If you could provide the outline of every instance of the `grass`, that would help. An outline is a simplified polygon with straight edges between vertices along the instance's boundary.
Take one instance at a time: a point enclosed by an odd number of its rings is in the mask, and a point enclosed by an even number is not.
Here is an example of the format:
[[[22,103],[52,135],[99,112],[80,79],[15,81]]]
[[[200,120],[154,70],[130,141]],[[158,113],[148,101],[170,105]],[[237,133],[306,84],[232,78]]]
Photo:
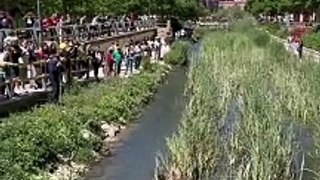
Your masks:
[[[188,85],[187,90],[190,102],[185,111],[178,132],[168,139],[169,154],[162,161],[158,168],[158,179],[172,179],[182,180],[205,179],[209,177],[215,177],[219,179],[226,179],[230,177],[243,180],[276,180],[280,179],[287,180],[298,178],[302,174],[297,173],[302,162],[295,166],[294,159],[301,147],[296,140],[297,133],[294,127],[296,124],[314,127],[315,132],[319,132],[319,112],[320,102],[318,96],[320,89],[320,82],[317,76],[319,72],[319,65],[309,61],[299,62],[295,57],[288,53],[281,44],[271,41],[266,34],[253,29],[247,21],[239,20],[232,28],[230,32],[212,32],[203,38],[203,49],[198,60],[194,60],[190,68]],[[320,138],[319,133],[315,133],[314,139],[317,146],[315,152],[319,152]],[[239,110],[231,108],[235,103]],[[319,158],[319,153],[314,155]],[[318,162],[314,167],[319,167]]]
[[[268,31],[272,34],[281,38],[286,38],[290,35],[289,34],[288,30],[284,27],[277,23],[274,23],[270,24],[261,24],[260,27]]]

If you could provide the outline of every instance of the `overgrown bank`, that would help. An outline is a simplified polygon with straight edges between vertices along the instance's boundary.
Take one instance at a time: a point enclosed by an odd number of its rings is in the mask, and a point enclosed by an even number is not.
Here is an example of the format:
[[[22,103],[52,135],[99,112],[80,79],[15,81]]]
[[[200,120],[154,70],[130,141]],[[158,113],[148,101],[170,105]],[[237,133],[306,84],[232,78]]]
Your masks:
[[[169,153],[157,170],[157,179],[173,179],[177,180],[196,179],[229,179],[254,179],[265,180],[294,179],[299,177],[307,166],[304,161],[295,162],[298,153],[302,148],[296,138],[297,134],[295,126],[305,125],[314,127],[315,132],[319,132],[319,110],[320,102],[317,97],[320,90],[320,81],[316,78],[319,71],[319,65],[312,62],[304,62],[300,63],[286,51],[282,44],[271,41],[267,34],[253,29],[248,22],[242,21],[235,24],[230,32],[212,32],[203,39],[203,49],[198,58],[191,66],[189,74],[189,85],[186,91],[190,98],[190,102],[185,112],[178,132],[168,140]],[[314,138],[317,146],[314,150],[315,157],[319,157],[318,151],[320,142],[319,133],[315,133]],[[319,165],[316,161],[313,170],[317,173]]]
[[[315,28],[311,30],[311,31],[304,34],[303,33],[302,39],[306,47],[318,51],[320,47],[320,35],[319,28]],[[266,24],[260,25],[261,28],[265,30],[274,35],[283,39],[287,39],[290,34],[287,27],[279,24],[278,23],[275,23],[271,24]]]
[[[46,105],[36,108],[31,111],[13,115],[5,120],[0,126],[0,139],[1,143],[0,152],[0,179],[14,180],[17,179],[50,179],[48,171],[54,171],[61,164],[69,163],[78,164],[87,163],[96,157],[102,151],[106,150],[104,141],[107,136],[102,126],[114,124],[118,126],[127,124],[138,116],[142,108],[152,97],[170,69],[169,65],[150,64],[148,60],[144,65],[145,70],[140,74],[127,79],[112,79],[100,84],[93,84],[85,89],[78,89],[63,97],[63,106],[50,105]],[[166,57],[178,57],[174,54],[183,54],[180,51],[185,49],[181,48],[178,50],[172,50]]]

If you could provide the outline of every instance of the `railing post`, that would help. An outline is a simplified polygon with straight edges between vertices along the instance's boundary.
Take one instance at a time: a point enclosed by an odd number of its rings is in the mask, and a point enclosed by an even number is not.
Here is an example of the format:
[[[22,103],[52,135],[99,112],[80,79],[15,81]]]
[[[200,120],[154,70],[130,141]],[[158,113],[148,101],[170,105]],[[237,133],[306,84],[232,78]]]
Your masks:
[[[90,75],[90,59],[87,55],[86,58],[86,67],[87,65],[86,69],[87,67],[86,75],[86,79],[89,79]]]
[[[67,83],[67,87],[70,87],[72,83],[72,74],[71,63],[72,63],[70,58],[67,57],[66,60],[66,66],[67,80],[66,85]]]
[[[44,72],[42,74],[43,76],[41,80],[42,82],[42,87],[46,92],[47,88],[47,83],[46,79],[48,74],[47,71],[47,60],[45,60],[43,61],[45,62],[40,64],[41,70],[42,71]]]

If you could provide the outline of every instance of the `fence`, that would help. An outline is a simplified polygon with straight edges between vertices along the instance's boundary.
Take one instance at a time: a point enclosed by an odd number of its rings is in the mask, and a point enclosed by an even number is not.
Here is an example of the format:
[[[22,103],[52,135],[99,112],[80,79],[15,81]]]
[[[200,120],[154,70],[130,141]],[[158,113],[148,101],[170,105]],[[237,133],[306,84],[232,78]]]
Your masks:
[[[46,28],[41,30],[38,28],[29,28],[7,29],[0,29],[0,43],[3,43],[3,39],[12,33],[16,35],[21,39],[26,39],[34,41],[39,45],[40,41],[47,40],[59,42],[65,38],[73,39],[79,41],[86,41],[94,39],[94,38],[110,36],[132,31],[142,30],[148,28],[155,27],[156,24],[154,19],[149,19],[147,20],[137,20],[132,23],[123,21],[123,22],[116,21],[114,22],[109,22],[97,24],[67,25],[59,26],[59,25]]]
[[[150,20],[148,21],[135,21],[133,25],[129,23],[118,23],[120,22],[91,25],[93,24],[77,25],[71,25],[60,27],[50,27],[43,31],[43,40],[48,40],[57,42],[61,42],[65,38],[71,39],[80,42],[84,42],[87,44],[97,42],[103,43],[103,39],[107,39],[110,37],[121,34],[128,33],[135,31],[144,30],[155,27],[155,21]],[[40,82],[43,91],[47,90],[48,77],[47,68],[47,60],[38,60],[34,62],[22,62],[18,64],[7,62],[0,65],[0,74],[1,72],[1,68],[18,68],[20,72],[19,77],[6,77],[4,71],[0,75],[0,94],[6,94],[10,99],[13,95],[13,89],[14,83],[30,84],[34,84],[35,81]],[[89,73],[92,69],[91,60],[90,56],[82,51],[77,57],[69,58],[63,58],[62,62],[65,69],[64,75],[66,84],[70,84],[74,76],[89,78]],[[19,36],[19,39],[25,39],[39,43],[40,32],[36,29],[24,28],[22,29],[2,29],[0,32],[5,38],[11,32],[24,36]],[[77,47],[80,49],[84,49],[84,47]],[[85,46],[83,44],[79,46]]]

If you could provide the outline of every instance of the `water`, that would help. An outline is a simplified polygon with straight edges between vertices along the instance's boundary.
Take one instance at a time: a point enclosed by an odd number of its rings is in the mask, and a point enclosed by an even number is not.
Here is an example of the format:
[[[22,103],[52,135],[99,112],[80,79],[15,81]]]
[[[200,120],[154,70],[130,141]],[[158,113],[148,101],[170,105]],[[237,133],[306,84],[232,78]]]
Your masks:
[[[314,162],[312,155],[314,147],[313,130],[309,128],[304,125],[296,123],[293,123],[292,127],[295,136],[294,140],[294,144],[296,145],[294,161],[293,167],[295,171],[295,175],[299,178],[302,177],[302,180],[307,180],[316,179],[316,175],[309,170],[313,170],[314,166],[313,165],[313,160]]]
[[[136,125],[130,128],[130,132],[127,132],[120,141],[121,145],[114,149],[115,154],[111,157],[107,157],[89,171],[85,179],[94,180],[149,180],[153,178],[155,166],[155,158],[160,151],[165,153],[166,147],[166,138],[168,137],[176,130],[184,108],[184,98],[183,93],[186,80],[186,71],[182,68],[180,68],[170,74],[167,83],[161,86],[152,103],[148,106]]]

